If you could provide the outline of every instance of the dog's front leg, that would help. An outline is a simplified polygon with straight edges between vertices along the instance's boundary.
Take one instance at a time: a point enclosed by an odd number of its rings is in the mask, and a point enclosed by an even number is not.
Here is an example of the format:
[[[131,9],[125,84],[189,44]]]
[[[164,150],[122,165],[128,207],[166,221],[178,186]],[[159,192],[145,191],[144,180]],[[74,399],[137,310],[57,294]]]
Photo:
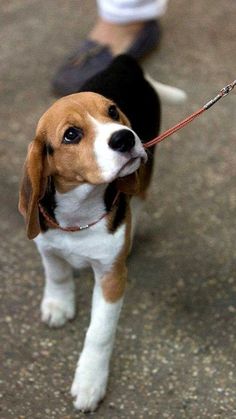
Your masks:
[[[42,321],[53,327],[60,327],[68,320],[73,318],[75,314],[75,306],[74,283],[72,275],[72,268],[65,260],[57,256],[52,252],[40,250],[45,272],[45,284],[44,293],[41,305],[41,309]]]
[[[95,284],[93,293],[91,319],[90,325],[87,332],[83,350],[80,356],[71,390],[72,396],[77,397],[74,404],[77,409],[84,411],[91,411],[95,410],[99,402],[104,398],[107,385],[109,370],[109,364],[114,342],[116,329],[122,305],[126,278],[126,267],[120,267],[119,272],[114,270],[110,273],[102,276],[95,271]]]

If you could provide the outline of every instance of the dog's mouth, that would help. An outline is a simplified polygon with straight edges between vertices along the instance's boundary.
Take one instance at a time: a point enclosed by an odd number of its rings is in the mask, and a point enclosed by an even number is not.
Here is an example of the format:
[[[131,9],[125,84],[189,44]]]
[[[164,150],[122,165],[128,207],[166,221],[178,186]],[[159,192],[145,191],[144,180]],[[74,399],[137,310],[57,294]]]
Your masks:
[[[136,171],[140,167],[141,163],[146,163],[147,159],[147,157],[146,155],[141,157],[139,156],[135,157],[131,157],[122,167],[119,171],[117,175],[117,177],[123,177],[128,175]]]

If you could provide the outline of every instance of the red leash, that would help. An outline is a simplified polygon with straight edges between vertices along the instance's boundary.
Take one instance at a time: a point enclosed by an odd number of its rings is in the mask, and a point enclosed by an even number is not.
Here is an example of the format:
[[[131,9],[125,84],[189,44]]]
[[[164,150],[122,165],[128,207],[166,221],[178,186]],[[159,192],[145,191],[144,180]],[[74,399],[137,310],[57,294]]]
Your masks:
[[[144,148],[148,148],[162,141],[166,138],[170,136],[174,133],[181,129],[185,126],[191,122],[197,117],[210,108],[222,98],[228,95],[233,89],[236,85],[236,80],[233,81],[233,82],[226,86],[222,89],[220,91],[214,98],[209,101],[201,108],[174,126],[158,136],[152,140],[144,144]]]

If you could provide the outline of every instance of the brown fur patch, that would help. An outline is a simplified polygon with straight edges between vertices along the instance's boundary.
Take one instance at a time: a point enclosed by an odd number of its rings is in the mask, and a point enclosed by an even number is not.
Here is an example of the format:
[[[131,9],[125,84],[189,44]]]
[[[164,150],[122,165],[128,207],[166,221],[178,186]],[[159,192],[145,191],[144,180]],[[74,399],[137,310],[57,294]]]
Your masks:
[[[44,195],[46,189],[48,172],[47,171],[46,159],[44,153],[44,141],[43,137],[38,135],[33,142],[29,145],[27,158],[24,167],[24,172],[21,184],[19,198],[19,210],[25,219],[28,238],[32,239],[38,235],[40,231],[38,204],[39,199]]]
[[[102,282],[102,289],[105,300],[112,303],[120,299],[123,295],[125,290],[127,278],[127,273],[126,260],[129,253],[131,237],[131,218],[130,209],[128,209],[126,216],[125,222],[126,224],[125,239],[123,247],[116,260],[113,265],[112,270],[103,277]]]

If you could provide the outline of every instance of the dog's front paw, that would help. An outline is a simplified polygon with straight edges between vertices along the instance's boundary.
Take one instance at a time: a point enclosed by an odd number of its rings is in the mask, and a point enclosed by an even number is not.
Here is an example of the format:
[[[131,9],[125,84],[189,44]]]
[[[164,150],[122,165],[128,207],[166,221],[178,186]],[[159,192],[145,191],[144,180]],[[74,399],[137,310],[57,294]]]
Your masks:
[[[108,371],[100,371],[95,368],[91,371],[92,366],[90,365],[86,372],[82,368],[78,367],[75,376],[71,389],[72,396],[76,398],[74,404],[75,408],[84,412],[92,411],[96,410],[99,403],[104,397],[106,392],[108,373]]]
[[[66,321],[74,318],[75,314],[75,304],[74,299],[70,298],[71,299],[60,300],[60,299],[44,297],[42,301],[41,306],[41,317],[43,322],[47,324],[51,327],[60,327],[64,325]]]

